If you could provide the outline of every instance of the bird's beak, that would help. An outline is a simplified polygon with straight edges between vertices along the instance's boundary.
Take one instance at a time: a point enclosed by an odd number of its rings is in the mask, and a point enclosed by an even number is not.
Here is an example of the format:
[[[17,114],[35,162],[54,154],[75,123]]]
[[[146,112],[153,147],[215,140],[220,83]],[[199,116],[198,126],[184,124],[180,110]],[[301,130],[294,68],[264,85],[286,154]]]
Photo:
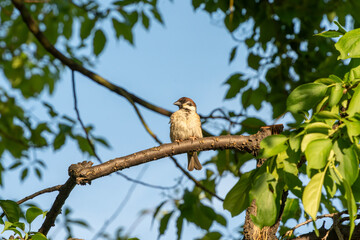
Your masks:
[[[181,106],[181,103],[178,101],[174,102],[173,104],[177,106]]]

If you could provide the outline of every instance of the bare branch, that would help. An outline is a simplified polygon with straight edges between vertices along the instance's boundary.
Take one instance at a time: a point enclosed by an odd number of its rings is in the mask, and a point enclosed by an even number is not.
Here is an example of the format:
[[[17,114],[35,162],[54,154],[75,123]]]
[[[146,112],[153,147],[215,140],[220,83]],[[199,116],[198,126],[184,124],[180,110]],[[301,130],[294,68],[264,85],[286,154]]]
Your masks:
[[[28,28],[34,35],[45,49],[56,58],[60,60],[63,64],[67,66],[74,71],[78,71],[100,85],[107,88],[112,91],[128,99],[131,98],[135,102],[153,111],[166,116],[170,116],[172,112],[160,107],[154,105],[148,102],[129,92],[123,88],[116,85],[110,82],[94,72],[91,71],[67,57],[54,47],[46,37],[40,30],[38,25],[24,4],[23,0],[12,0],[12,2],[19,11],[22,17]]]
[[[64,185],[60,188],[59,193],[54,202],[50,210],[47,214],[45,220],[42,225],[40,229],[38,231],[43,234],[46,235],[52,226],[54,226],[55,221],[57,217],[60,213],[61,209],[72,190],[76,185],[76,181],[72,178],[70,177]]]
[[[255,155],[258,151],[262,139],[276,132],[284,126],[281,125],[265,126],[256,134],[248,136],[233,136],[229,135],[216,137],[210,137],[198,139],[193,141],[189,140],[178,143],[164,144],[160,146],[145,150],[123,157],[117,158],[101,164],[92,167],[93,162],[83,162],[69,166],[69,174],[70,178],[67,181],[61,188],[55,201],[47,215],[45,220],[39,231],[45,235],[46,235],[55,222],[56,217],[58,216],[65,201],[76,184],[82,184],[91,183],[92,180],[105,176],[120,170],[162,158],[192,151],[203,151],[221,149],[235,149],[241,151],[246,151]]]
[[[93,180],[110,174],[117,171],[152,161],[162,158],[184,153],[191,151],[204,151],[220,149],[236,149],[241,151],[245,151],[253,153],[258,151],[260,142],[265,137],[272,134],[268,131],[268,128],[264,128],[256,134],[249,136],[233,136],[229,135],[216,137],[210,137],[198,139],[193,141],[189,140],[178,143],[165,144],[145,150],[126,156],[114,159],[92,167],[87,167],[83,168],[82,165],[76,164],[71,165],[69,169],[70,176],[74,177],[79,185],[89,183]]]
[[[18,201],[17,200],[17,204],[21,204],[40,195],[42,195],[42,194],[56,191],[60,191],[58,190],[64,185],[58,185],[56,186],[50,187],[39,191],[32,194]]]

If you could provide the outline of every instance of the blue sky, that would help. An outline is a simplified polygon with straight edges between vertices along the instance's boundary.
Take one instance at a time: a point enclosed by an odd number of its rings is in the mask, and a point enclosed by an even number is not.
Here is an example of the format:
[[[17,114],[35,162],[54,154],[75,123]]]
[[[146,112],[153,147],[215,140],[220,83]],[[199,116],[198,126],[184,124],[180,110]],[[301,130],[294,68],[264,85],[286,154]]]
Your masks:
[[[193,12],[190,1],[171,1],[163,0],[159,2],[165,26],[156,23],[151,25],[150,32],[138,26],[135,31],[135,48],[123,41],[117,42],[114,38],[114,33],[109,26],[104,27],[108,41],[104,51],[97,60],[93,70],[112,82],[149,101],[170,110],[175,111],[177,107],[171,104],[182,96],[190,97],[198,104],[198,112],[205,115],[210,113],[215,107],[225,107],[236,111],[240,111],[240,99],[224,102],[224,98],[227,88],[223,83],[233,72],[246,71],[246,49],[242,45],[238,50],[238,55],[232,64],[228,65],[229,53],[236,44],[224,27],[202,11]],[[98,148],[98,154],[105,161],[158,145],[145,131],[130,104],[123,98],[81,76],[77,72],[76,77],[79,109],[84,122],[95,126],[95,134],[105,137],[111,145],[112,149]],[[96,180],[90,185],[76,187],[65,204],[73,209],[72,218],[84,219],[92,226],[91,230],[75,227],[74,237],[91,239],[99,228],[113,213],[125,196],[131,184],[119,176],[113,175]],[[32,172],[31,180],[19,183],[19,171],[6,172],[4,179],[6,188],[1,190],[1,195],[14,201],[44,188],[64,183],[68,177],[67,170],[70,164],[93,159],[88,159],[78,151],[77,146],[73,141],[67,141],[66,146],[60,151],[37,152],[37,156],[47,162],[47,168],[44,172],[43,181],[37,180]],[[118,226],[123,226],[126,230],[138,220],[140,211],[147,210],[152,211],[165,197],[162,191],[138,185],[127,204],[115,221],[106,229],[112,234]],[[134,179],[144,167],[148,168],[141,180],[152,184],[172,186],[182,174],[174,165],[171,160],[167,158],[122,171]],[[54,96],[41,96],[53,105],[59,112],[76,118],[73,106],[70,72],[66,71],[58,84]],[[139,107],[152,131],[164,142],[169,142],[169,119]],[[151,227],[151,212],[139,222],[131,235],[144,239],[155,239],[158,234],[158,221]],[[183,239],[191,239],[202,236],[202,231],[189,224],[184,224]],[[35,202],[40,203],[41,209],[49,209],[56,196],[56,192],[38,197]],[[27,101],[26,106],[41,119],[44,115],[43,110],[37,101]],[[217,193],[223,197],[236,181],[231,178],[225,178]],[[175,239],[175,223],[170,221],[168,230],[162,239]],[[49,236],[55,239],[63,239],[64,231],[55,227],[50,232]],[[222,209],[222,203],[214,199],[213,204],[219,213],[224,214],[230,221],[230,215]],[[233,230],[244,219],[242,215],[231,220],[229,231]],[[200,161],[204,162],[212,156],[214,152],[200,154]],[[178,159],[182,165],[186,166],[186,155],[178,155]],[[204,176],[205,171],[191,172],[196,177]],[[192,186],[191,182],[184,178],[183,187]],[[214,132],[218,127],[214,125],[207,125],[208,129]],[[38,225],[34,224],[32,229],[38,229]],[[270,120],[265,111],[265,120]],[[13,189],[21,189],[14,193]],[[169,205],[163,209],[171,209]]]

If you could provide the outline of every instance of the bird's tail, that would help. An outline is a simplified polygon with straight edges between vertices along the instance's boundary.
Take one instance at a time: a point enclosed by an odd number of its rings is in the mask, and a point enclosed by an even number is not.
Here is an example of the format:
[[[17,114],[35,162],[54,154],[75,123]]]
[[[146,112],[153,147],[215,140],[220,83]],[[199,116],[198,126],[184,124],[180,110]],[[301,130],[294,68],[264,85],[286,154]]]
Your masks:
[[[188,170],[191,171],[195,168],[197,170],[201,170],[202,168],[202,166],[200,162],[199,161],[197,154],[197,152],[191,152],[187,154],[188,156]]]

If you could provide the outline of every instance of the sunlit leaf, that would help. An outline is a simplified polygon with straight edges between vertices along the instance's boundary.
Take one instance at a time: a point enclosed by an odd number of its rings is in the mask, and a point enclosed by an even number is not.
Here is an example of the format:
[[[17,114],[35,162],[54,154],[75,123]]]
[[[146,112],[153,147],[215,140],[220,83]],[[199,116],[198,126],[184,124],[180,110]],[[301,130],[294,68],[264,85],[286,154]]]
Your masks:
[[[37,207],[33,207],[35,206],[31,207],[27,210],[25,215],[26,219],[26,220],[28,223],[32,223],[34,219],[40,215],[44,214],[43,213],[43,211]]]
[[[316,139],[318,140],[311,141],[307,146],[305,152],[306,159],[308,162],[308,168],[311,169],[321,169],[325,167],[330,151],[332,147],[332,143],[330,139]]]
[[[360,84],[354,89],[354,93],[350,101],[349,107],[348,107],[347,111],[346,111],[350,118],[351,117],[355,115],[353,114],[360,112]],[[360,48],[360,45],[359,46]]]
[[[297,113],[310,110],[313,107],[323,98],[326,92],[327,88],[327,86],[323,84],[317,83],[309,83],[301,85],[293,90],[290,94],[287,100],[287,110],[293,113]]]
[[[318,211],[320,203],[321,197],[321,191],[323,186],[325,174],[325,172],[321,172],[316,174],[315,174],[311,179],[307,186],[305,188],[303,194],[302,200],[304,207],[304,209],[314,221],[316,219],[316,215]]]
[[[335,48],[340,52],[340,56],[337,58],[344,60],[350,58],[360,58],[360,39],[359,37],[360,33],[360,29],[358,28],[345,33],[343,37],[342,36],[336,44],[335,42]]]
[[[331,107],[338,104],[340,100],[343,95],[343,88],[341,83],[336,83],[334,87],[331,88],[331,91],[329,101],[329,106]]]
[[[348,142],[342,139],[339,139],[334,143],[333,148],[336,158],[336,159],[339,163],[339,166],[337,168],[341,174],[347,181],[351,186],[354,183],[358,177],[359,171],[359,161],[353,146]]]
[[[288,137],[285,136],[281,134],[277,135],[272,135],[267,137],[261,141],[260,146],[263,151],[261,155],[261,158],[268,158],[286,150],[288,146],[287,143]]]
[[[269,173],[265,172],[258,177],[255,181],[252,187],[250,192],[251,198],[256,199],[257,210],[256,211],[256,216],[251,216],[251,217],[255,224],[261,228],[264,226],[272,226],[276,222],[277,216],[277,205],[275,200],[276,196],[273,191],[270,190],[269,186],[271,182],[275,180],[273,176]]]

